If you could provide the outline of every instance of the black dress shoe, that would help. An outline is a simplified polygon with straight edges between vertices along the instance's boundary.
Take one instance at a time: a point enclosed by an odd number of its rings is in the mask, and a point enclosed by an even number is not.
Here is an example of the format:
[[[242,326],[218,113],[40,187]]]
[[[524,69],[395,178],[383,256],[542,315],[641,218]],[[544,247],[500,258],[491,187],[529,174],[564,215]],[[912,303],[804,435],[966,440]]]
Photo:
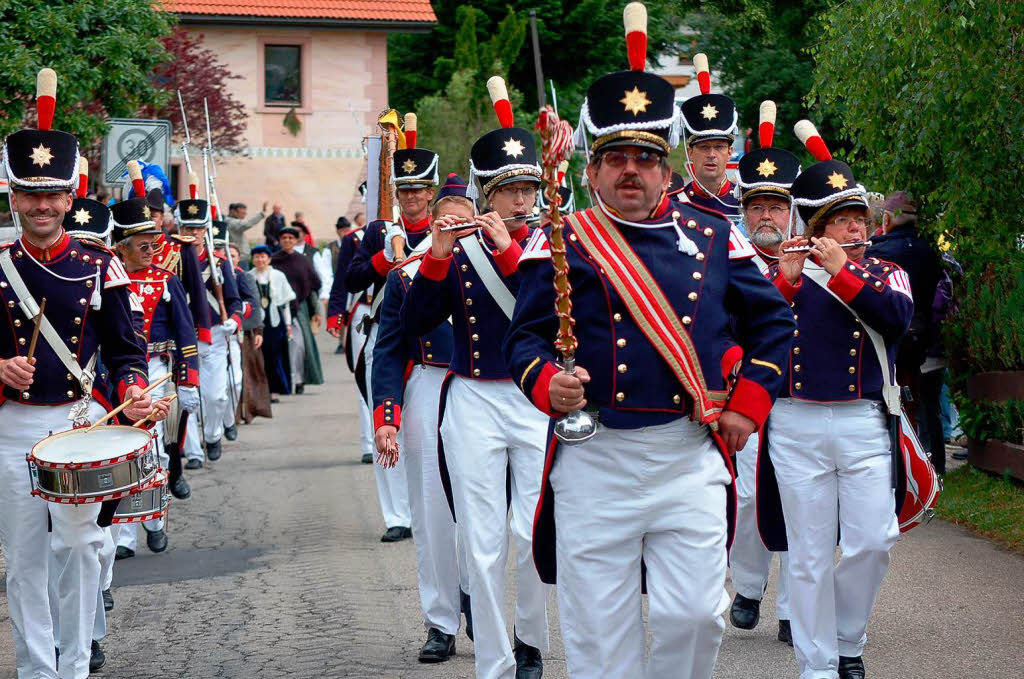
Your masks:
[[[207,442],[206,451],[206,455],[209,460],[214,461],[219,460],[222,454],[221,447],[221,443],[219,440],[214,442]]]
[[[155,531],[151,532],[147,530],[147,545],[152,552],[159,553],[166,550],[168,543],[166,532],[162,529]]]
[[[373,455],[369,453],[364,453],[361,458],[361,464],[373,464]]]
[[[515,637],[515,641],[513,650],[516,661],[516,679],[540,679],[543,675],[543,663],[541,653],[538,648],[530,646]]]
[[[791,624],[789,620],[778,620],[778,640],[787,644],[791,647],[793,646]]]
[[[294,388],[294,392],[296,395],[300,395],[304,393],[304,384],[297,384]]]
[[[435,628],[429,628],[427,639],[420,652],[418,659],[420,663],[435,663],[447,661],[451,656],[455,654],[455,639],[454,635],[446,634]]]
[[[465,631],[468,638],[472,641],[474,640],[473,631],[473,625],[471,603],[470,595],[460,589],[460,605],[461,611],[465,618]]]
[[[275,404],[280,403],[280,399],[276,396],[272,396],[270,400],[271,404]]]
[[[225,438],[230,441],[234,441],[237,440],[238,432],[236,424],[225,428],[224,435]]]
[[[175,498],[183,500],[189,498],[191,494],[191,490],[190,485],[183,476],[179,476],[169,484],[170,488],[170,491]]]
[[[188,460],[184,466],[184,469],[189,470],[195,470],[203,468],[203,461],[197,458],[193,458]]]
[[[105,655],[100,647],[99,642],[94,639],[91,644],[91,651],[89,663],[89,672],[91,673],[102,668],[105,663]]]
[[[336,348],[334,352],[336,354],[344,354],[345,350],[343,345],[339,344]]]
[[[115,553],[115,560],[120,560],[135,557],[135,551],[123,546],[117,546]]]
[[[742,629],[750,630],[755,628],[759,621],[759,612],[760,600],[749,599],[737,593],[732,604],[730,612],[730,619],[733,626]]]
[[[401,526],[394,526],[389,528],[388,528],[381,538],[381,542],[397,542],[406,539],[411,533],[409,528]]]
[[[104,606],[104,610],[108,612],[114,609],[114,600],[110,589],[106,589],[102,591],[102,597]]]
[[[865,671],[865,667],[861,656],[851,657],[840,656],[839,661],[839,679],[865,679],[866,675]]]

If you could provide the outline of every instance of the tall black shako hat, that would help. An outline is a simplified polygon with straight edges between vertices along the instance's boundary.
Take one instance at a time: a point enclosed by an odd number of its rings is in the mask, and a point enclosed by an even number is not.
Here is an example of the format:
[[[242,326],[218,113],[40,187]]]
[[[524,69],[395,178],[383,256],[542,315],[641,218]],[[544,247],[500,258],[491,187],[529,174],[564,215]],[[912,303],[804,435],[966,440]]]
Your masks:
[[[391,181],[397,190],[420,188],[438,185],[438,153],[425,149],[416,148],[417,128],[417,114],[409,112],[405,116],[404,132],[406,148],[396,150],[393,156]]]
[[[213,242],[216,247],[223,247],[227,245],[228,241],[227,222],[224,220],[214,219],[211,226],[212,232],[212,238]]]
[[[686,140],[687,146],[704,141],[717,140],[734,141],[737,129],[737,112],[734,102],[725,95],[711,93],[709,61],[705,53],[696,53],[692,59],[697,72],[698,85],[701,93],[684,101],[681,108],[687,136]]]
[[[83,157],[79,157],[78,188],[70,210],[65,214],[62,225],[66,232],[73,237],[81,239],[86,239],[106,244],[106,239],[111,233],[113,226],[110,210],[108,206],[97,200],[86,198],[88,187],[88,161]]]
[[[198,192],[198,176],[194,171],[189,174],[189,198],[178,200],[174,208],[174,217],[179,226],[195,228],[207,226],[211,218],[211,213],[208,201],[197,198]]]
[[[134,235],[149,234],[160,234],[161,232],[151,217],[149,208],[145,197],[135,197],[116,203],[110,207],[111,216],[113,223],[113,241],[119,243]]]
[[[561,199],[560,206],[560,211],[567,214],[575,211],[573,188],[572,189],[571,183],[567,183],[566,176],[569,164],[568,161],[562,161],[559,165],[557,173],[557,177],[559,186],[558,192]],[[549,207],[546,197],[545,192],[541,191],[538,195],[538,209],[543,212],[548,211]]]
[[[833,212],[850,207],[867,208],[866,189],[855,181],[851,168],[845,163],[834,159],[821,136],[809,120],[801,120],[794,127],[795,134],[818,161],[801,172],[792,185],[791,192],[801,218],[811,233]]]
[[[10,188],[28,192],[74,191],[78,180],[79,150],[76,138],[68,133],[52,129],[56,103],[57,75],[52,69],[44,68],[37,75],[36,103],[38,118],[38,129],[22,129],[7,136],[2,148],[2,160]]]
[[[787,150],[773,147],[777,108],[773,101],[767,100],[760,105],[759,141],[760,148],[750,151],[741,158],[738,164],[739,182],[737,186],[737,196],[744,205],[752,198],[758,195],[775,195],[790,201],[790,188],[800,172],[799,159]]]
[[[466,196],[472,200],[479,196],[475,181],[479,179],[484,196],[488,196],[495,188],[510,182],[529,181],[540,184],[541,173],[533,135],[528,131],[514,126],[514,116],[504,79],[494,75],[487,82],[487,88],[496,114],[501,127],[485,134],[474,143],[470,152],[470,168]]]
[[[675,90],[668,81],[652,73],[645,72],[647,44],[647,9],[641,2],[631,2],[624,8],[623,17],[630,70],[604,75],[592,83],[581,108],[579,125],[574,140],[577,147],[586,147],[586,134],[593,139],[588,151],[595,153],[604,148],[626,145],[646,147],[666,154],[679,143],[680,126],[679,113],[675,103]]]

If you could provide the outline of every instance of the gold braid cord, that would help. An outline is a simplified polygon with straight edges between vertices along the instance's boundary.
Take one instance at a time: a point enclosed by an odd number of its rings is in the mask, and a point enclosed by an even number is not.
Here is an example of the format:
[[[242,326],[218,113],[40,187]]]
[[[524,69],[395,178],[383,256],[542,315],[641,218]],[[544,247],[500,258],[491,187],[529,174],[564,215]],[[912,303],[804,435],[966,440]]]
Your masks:
[[[563,233],[563,224],[559,209],[561,198],[559,191],[558,168],[560,163],[569,159],[573,152],[572,129],[568,122],[561,120],[550,106],[546,106],[540,113],[536,127],[542,140],[543,179],[545,183],[545,195],[548,205],[551,228],[550,247],[552,262],[554,268],[555,310],[560,323],[555,346],[567,362],[573,360],[578,344],[572,328],[576,323],[572,316],[571,287],[569,281],[569,270]]]

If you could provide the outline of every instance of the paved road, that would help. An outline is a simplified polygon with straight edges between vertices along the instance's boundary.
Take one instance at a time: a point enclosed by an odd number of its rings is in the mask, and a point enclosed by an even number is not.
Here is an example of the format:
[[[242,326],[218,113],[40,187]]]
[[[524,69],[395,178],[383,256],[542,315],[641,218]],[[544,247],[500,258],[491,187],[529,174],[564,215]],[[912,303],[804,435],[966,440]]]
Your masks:
[[[379,543],[382,528],[370,467],[359,464],[354,386],[341,360],[324,340],[322,354],[329,383],[276,405],[274,418],[242,427],[240,441],[226,444],[223,460],[190,476],[194,497],[171,507],[171,549],[159,556],[142,550],[137,558],[117,563],[110,634],[104,644],[108,660],[98,676],[150,679],[259,678],[267,677],[454,678],[473,677],[472,643],[460,634],[456,660],[439,666],[417,665],[416,656],[423,634],[416,590],[414,545]],[[871,677],[905,679],[984,679],[1021,675],[1024,664],[1024,560],[943,522],[914,530],[895,549],[892,566],[873,617],[866,659]],[[727,631],[715,677],[719,679],[796,677],[791,649],[774,640],[772,586],[761,625],[752,632]],[[5,595],[0,592],[0,678],[15,677]],[[550,608],[552,648],[546,659],[549,679],[566,677],[553,595]]]

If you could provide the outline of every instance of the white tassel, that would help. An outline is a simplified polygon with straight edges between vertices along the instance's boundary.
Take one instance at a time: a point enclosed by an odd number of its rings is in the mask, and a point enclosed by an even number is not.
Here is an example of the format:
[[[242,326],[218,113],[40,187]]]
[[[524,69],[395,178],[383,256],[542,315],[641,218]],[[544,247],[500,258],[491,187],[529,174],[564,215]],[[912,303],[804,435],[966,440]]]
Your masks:
[[[475,168],[471,162],[467,184],[466,197],[472,201],[476,201],[479,196],[478,189],[476,185],[476,181]]]
[[[678,241],[677,245],[679,252],[691,256],[696,255],[699,251],[696,245],[683,231],[679,225],[679,213],[673,212],[673,225],[678,237]]]
[[[586,99],[581,107],[580,114],[577,126],[573,136],[573,143],[575,148],[587,148],[585,123],[587,106],[587,102]]]
[[[674,112],[672,124],[671,123],[668,140],[668,144],[670,148],[675,148],[679,145],[681,138],[681,121],[682,115],[680,110],[677,106],[673,105]]]
[[[94,286],[90,301],[90,306],[94,309],[98,311],[101,307],[102,298],[101,293],[101,286],[100,271],[98,268],[95,277]]]
[[[436,187],[439,183],[438,165],[436,159],[435,161],[433,177],[433,183]]]
[[[166,284],[164,284],[163,289],[162,300],[165,302],[171,302],[171,297],[169,291],[169,286]]]

